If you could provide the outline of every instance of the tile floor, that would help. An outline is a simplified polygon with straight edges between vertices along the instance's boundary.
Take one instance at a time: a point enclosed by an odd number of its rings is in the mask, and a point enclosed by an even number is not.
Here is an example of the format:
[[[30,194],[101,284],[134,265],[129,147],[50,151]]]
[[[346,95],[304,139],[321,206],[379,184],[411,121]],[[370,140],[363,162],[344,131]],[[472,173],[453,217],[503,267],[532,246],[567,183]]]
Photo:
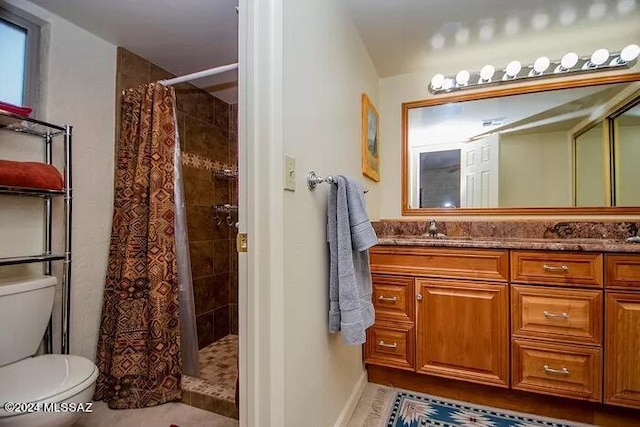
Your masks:
[[[183,427],[237,427],[239,424],[237,420],[180,403],[170,403],[150,408],[121,410],[112,410],[103,402],[95,402],[92,413],[83,414],[79,421],[75,423],[73,427],[168,427],[173,424]]]
[[[236,382],[238,377],[238,335],[229,335],[204,348],[199,352],[200,366],[200,378],[186,376],[182,377],[183,403],[237,419],[238,415],[235,403]]]

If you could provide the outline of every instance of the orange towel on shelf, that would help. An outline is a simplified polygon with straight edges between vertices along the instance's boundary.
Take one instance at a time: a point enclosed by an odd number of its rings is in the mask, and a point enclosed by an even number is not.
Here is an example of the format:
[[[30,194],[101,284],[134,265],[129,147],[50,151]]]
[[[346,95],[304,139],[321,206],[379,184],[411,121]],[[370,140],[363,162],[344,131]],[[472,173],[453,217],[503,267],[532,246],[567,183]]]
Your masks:
[[[60,173],[54,166],[36,162],[21,162],[5,160],[0,160],[0,185],[15,187],[44,189],[49,190],[64,190],[64,181]]]

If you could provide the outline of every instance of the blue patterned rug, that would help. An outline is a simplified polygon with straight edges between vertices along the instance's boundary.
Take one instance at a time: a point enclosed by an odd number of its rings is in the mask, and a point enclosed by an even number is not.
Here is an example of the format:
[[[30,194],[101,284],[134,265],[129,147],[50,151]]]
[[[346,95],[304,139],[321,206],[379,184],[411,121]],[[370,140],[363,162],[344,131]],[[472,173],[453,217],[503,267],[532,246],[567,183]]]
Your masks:
[[[401,391],[396,391],[395,399],[386,426],[391,427],[413,427],[428,426],[457,427],[461,426],[470,427],[566,427],[586,426],[584,424],[572,423],[567,421],[541,417],[529,414],[502,410],[490,407],[479,406],[471,404],[432,396]]]

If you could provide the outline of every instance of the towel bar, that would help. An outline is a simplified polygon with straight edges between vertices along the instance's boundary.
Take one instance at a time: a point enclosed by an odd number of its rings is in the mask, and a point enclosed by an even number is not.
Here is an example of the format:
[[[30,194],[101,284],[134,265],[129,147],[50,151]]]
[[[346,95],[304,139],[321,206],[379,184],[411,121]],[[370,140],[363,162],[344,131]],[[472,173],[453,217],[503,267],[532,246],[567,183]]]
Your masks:
[[[330,175],[323,177],[317,175],[314,170],[310,170],[307,176],[307,183],[310,190],[314,190],[318,184],[323,183],[330,183],[335,184],[336,182],[334,176]],[[365,188],[364,193],[366,194],[369,190]]]

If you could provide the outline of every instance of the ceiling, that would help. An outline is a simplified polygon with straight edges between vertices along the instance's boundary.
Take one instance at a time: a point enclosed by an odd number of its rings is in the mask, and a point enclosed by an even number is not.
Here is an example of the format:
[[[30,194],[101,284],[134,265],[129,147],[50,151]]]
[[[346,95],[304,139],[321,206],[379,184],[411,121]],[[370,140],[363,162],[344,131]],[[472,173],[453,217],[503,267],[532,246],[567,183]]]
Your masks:
[[[439,144],[452,144],[474,140],[495,133],[540,133],[562,131],[566,132],[603,108],[617,95],[625,91],[638,91],[638,85],[624,84],[606,85],[561,90],[446,104],[428,107],[409,109],[409,146],[419,146]],[[625,115],[630,123],[635,111]]]
[[[339,0],[347,3],[358,31],[381,78],[419,71],[429,64],[446,62],[446,58],[481,51],[491,53],[500,42],[531,38],[546,33],[551,37],[562,37],[566,29],[587,28],[597,22],[614,26],[623,19],[635,24],[640,17],[640,0],[352,0]],[[235,62],[238,58],[238,21],[236,12],[237,0],[30,0],[37,4],[118,46],[124,47],[177,75],[181,75]],[[237,103],[237,70],[228,73],[192,82],[229,102]]]
[[[62,17],[116,45],[122,46],[177,75],[182,75],[238,61],[238,17],[235,9],[239,0],[30,0],[34,3]],[[230,103],[237,103],[237,71],[231,71],[223,74],[191,82]]]
[[[482,49],[484,56],[500,55],[495,51],[497,44],[523,40],[529,42],[546,34],[551,45],[556,37],[576,37],[577,29],[588,29],[597,24],[602,29],[623,21],[638,25],[640,14],[640,0],[417,0],[346,0],[359,33],[381,78],[419,71],[435,61],[445,63],[448,57],[445,53],[455,56],[472,54]],[[610,31],[603,31],[602,36],[609,35]],[[554,48],[547,44],[545,48]]]

